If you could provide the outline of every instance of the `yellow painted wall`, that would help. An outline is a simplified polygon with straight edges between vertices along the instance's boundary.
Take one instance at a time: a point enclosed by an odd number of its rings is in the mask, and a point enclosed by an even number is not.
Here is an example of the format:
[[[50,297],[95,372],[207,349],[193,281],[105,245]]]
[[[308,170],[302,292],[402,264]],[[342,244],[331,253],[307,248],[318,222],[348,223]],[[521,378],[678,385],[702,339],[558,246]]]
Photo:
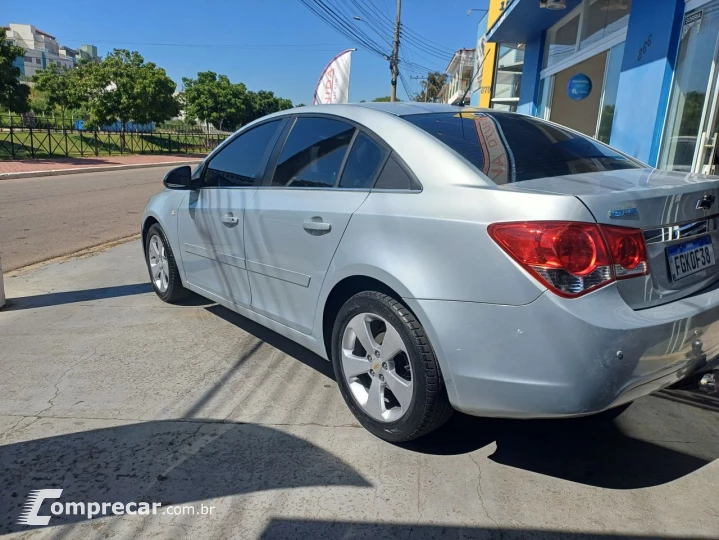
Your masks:
[[[497,44],[491,43],[487,43],[485,50],[485,57],[482,70],[482,84],[480,91],[479,106],[485,108],[490,108],[491,93],[493,86],[493,82],[495,71]],[[488,19],[488,28],[491,28],[500,16],[502,12],[502,5],[507,0],[490,0],[489,4]]]

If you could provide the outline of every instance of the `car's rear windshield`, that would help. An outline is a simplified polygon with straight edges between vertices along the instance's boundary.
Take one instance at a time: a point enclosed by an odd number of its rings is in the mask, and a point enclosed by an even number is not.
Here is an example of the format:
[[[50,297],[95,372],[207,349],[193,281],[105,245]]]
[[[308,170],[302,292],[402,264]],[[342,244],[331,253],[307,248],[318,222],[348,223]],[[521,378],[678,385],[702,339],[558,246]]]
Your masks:
[[[620,154],[590,138],[538,119],[522,115],[490,111],[459,110],[455,112],[408,115],[403,118],[434,136],[469,161],[498,185],[555,176],[612,170],[640,168],[640,164]]]

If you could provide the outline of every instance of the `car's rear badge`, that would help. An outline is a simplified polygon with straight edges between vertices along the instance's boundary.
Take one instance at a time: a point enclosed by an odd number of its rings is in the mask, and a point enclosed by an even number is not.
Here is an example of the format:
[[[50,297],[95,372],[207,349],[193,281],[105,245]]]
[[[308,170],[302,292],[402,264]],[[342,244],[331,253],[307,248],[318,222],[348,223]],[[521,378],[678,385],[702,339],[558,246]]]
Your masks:
[[[621,209],[614,210],[610,210],[608,213],[609,218],[619,218],[627,216],[638,216],[639,213],[636,207]]]

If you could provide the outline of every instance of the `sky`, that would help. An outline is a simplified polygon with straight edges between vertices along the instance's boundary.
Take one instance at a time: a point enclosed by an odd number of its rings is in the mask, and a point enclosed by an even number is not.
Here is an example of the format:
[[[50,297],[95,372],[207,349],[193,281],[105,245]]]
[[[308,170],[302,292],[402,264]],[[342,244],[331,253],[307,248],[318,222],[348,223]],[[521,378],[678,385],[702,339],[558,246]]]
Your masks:
[[[244,82],[250,90],[270,90],[296,104],[311,103],[315,85],[325,65],[339,52],[347,48],[358,48],[352,59],[350,101],[370,100],[390,93],[389,63],[361,45],[350,41],[313,14],[298,0],[74,0],[67,2],[40,0],[0,0],[0,24],[19,23],[31,24],[57,38],[60,44],[75,48],[84,43],[95,44],[102,56],[116,47],[139,51],[147,61],[151,61],[164,68],[181,89],[182,77],[196,77],[197,71],[211,71],[228,76],[232,82]],[[414,93],[420,91],[419,80],[409,79],[423,74],[423,68],[445,71],[452,50],[475,47],[477,26],[484,13],[478,12],[467,15],[469,9],[486,8],[488,0],[405,0],[402,4],[402,23],[413,39],[401,44],[400,49],[405,61],[417,64],[401,70]],[[387,23],[387,27],[347,18],[347,24],[357,25],[390,52],[391,27],[396,11],[395,0],[333,0],[343,5],[347,14],[361,14],[357,6],[375,5],[377,16]],[[402,84],[398,82],[398,98],[408,98]]]

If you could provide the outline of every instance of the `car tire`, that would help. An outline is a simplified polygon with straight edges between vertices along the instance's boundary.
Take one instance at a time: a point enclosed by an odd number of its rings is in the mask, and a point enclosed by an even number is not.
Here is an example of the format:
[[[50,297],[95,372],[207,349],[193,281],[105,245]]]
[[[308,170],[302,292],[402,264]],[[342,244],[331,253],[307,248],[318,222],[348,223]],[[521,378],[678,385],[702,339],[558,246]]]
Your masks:
[[[145,257],[153,288],[158,297],[168,303],[174,303],[186,299],[191,293],[183,287],[175,259],[168,240],[163,230],[157,223],[149,228],[145,241]]]
[[[453,411],[448,399],[439,364],[423,327],[407,307],[390,296],[376,291],[365,291],[352,296],[338,312],[333,328],[331,354],[335,375],[344,399],[353,414],[366,429],[378,437],[391,442],[402,442],[418,438],[440,427],[449,419]],[[360,373],[365,366],[359,360],[366,361],[367,373]],[[368,333],[361,338],[362,329],[368,329]],[[411,394],[406,388],[411,385]],[[366,348],[375,349],[371,353]]]

